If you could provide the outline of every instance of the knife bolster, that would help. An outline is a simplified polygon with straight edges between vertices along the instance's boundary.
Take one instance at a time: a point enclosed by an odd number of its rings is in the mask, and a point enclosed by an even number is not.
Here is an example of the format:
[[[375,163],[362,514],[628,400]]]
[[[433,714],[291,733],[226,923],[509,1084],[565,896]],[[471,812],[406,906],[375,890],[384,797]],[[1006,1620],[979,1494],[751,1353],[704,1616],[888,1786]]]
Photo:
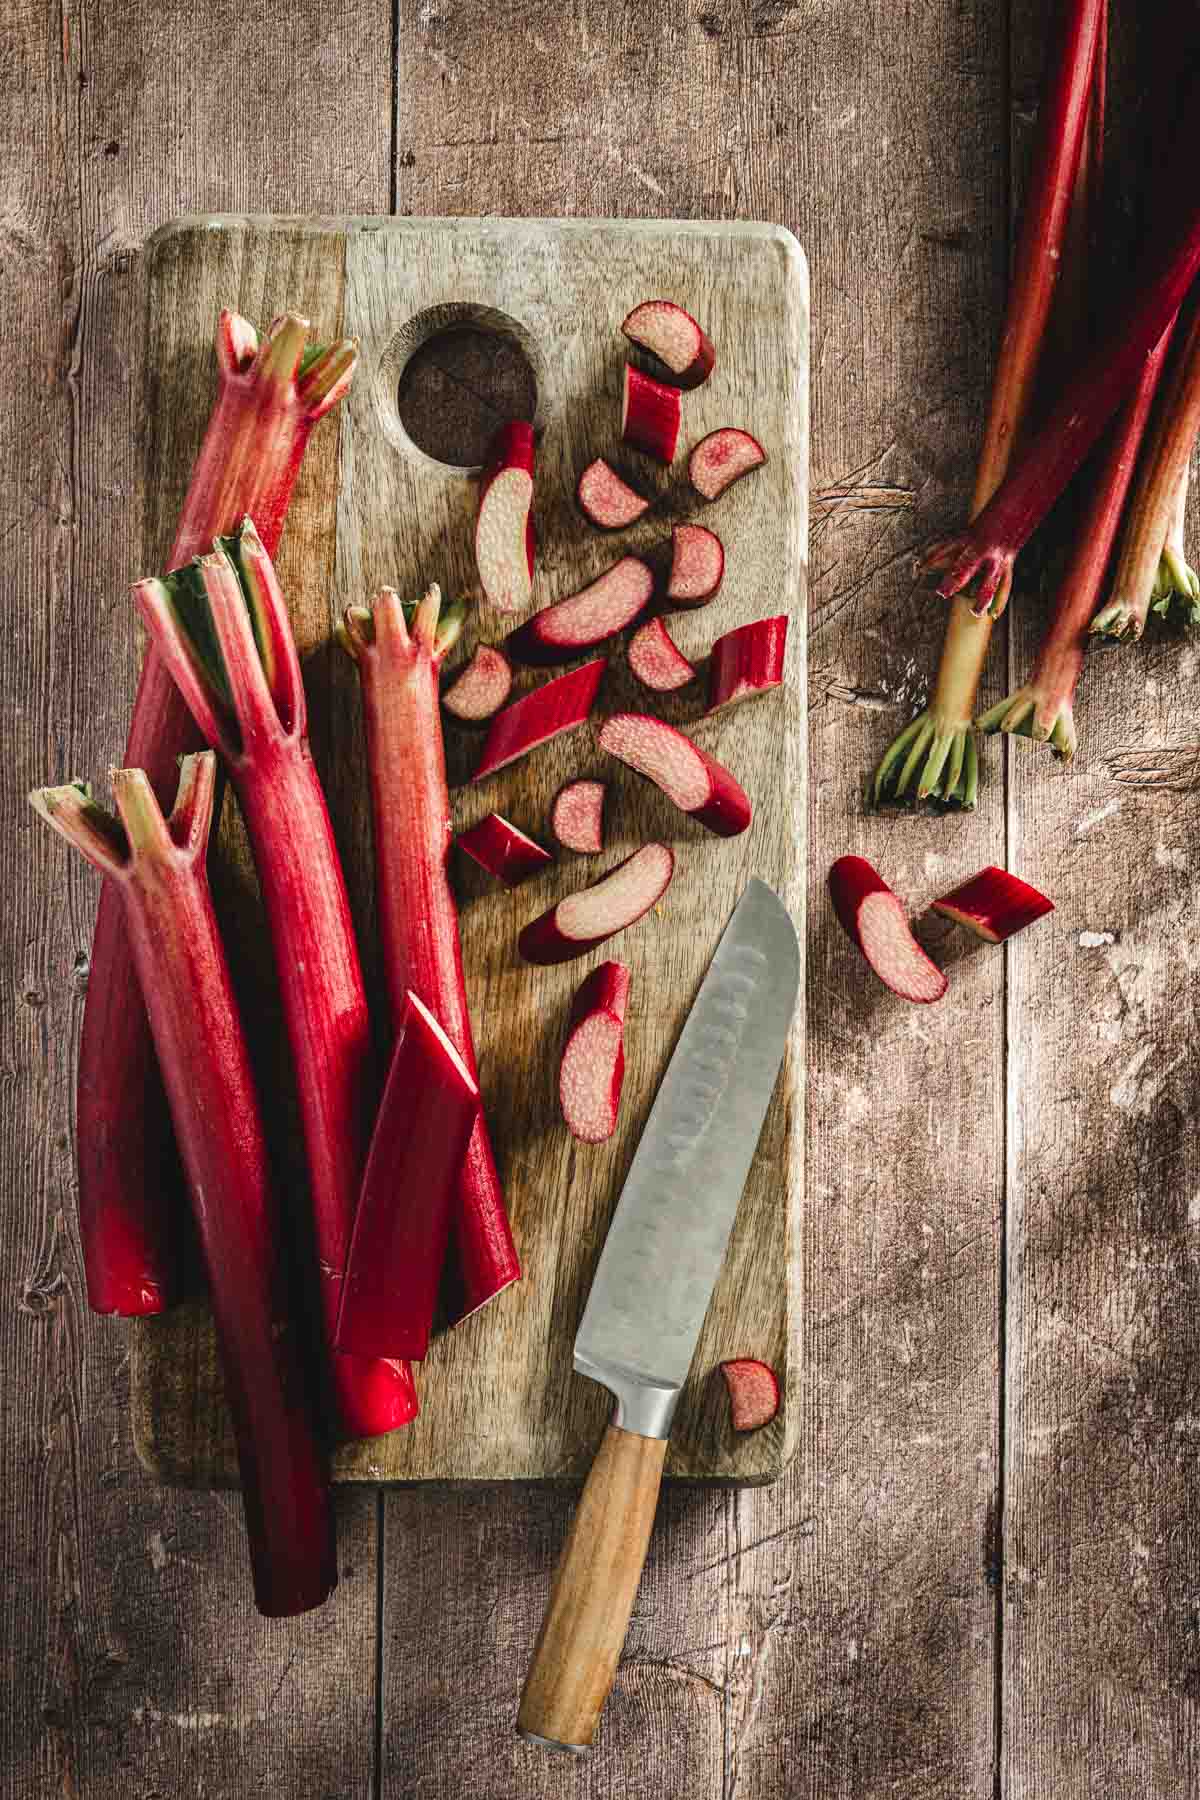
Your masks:
[[[678,1386],[654,1385],[631,1369],[606,1361],[594,1361],[576,1351],[574,1358],[574,1370],[609,1389],[616,1403],[611,1423],[621,1430],[652,1438],[668,1438],[681,1391]]]

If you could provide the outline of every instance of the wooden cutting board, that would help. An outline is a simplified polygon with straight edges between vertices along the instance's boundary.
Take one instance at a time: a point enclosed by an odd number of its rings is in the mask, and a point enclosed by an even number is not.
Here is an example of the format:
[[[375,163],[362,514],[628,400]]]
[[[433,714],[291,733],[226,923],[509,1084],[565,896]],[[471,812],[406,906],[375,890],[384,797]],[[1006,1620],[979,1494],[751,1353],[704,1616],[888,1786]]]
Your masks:
[[[567,1479],[586,1472],[608,1409],[602,1390],[571,1372],[571,1345],[598,1252],[659,1078],[728,915],[751,873],[774,885],[803,929],[806,806],[805,701],[808,311],[806,263],[792,236],[771,225],[582,221],[186,219],[161,231],[148,247],[146,535],[139,574],[160,568],[212,399],[214,321],[224,304],[263,324],[285,308],[307,314],[317,337],[356,334],[363,356],[349,400],[315,432],[278,561],[306,668],[315,749],[343,850],[373,999],[382,1000],[372,906],[369,810],[355,672],[329,641],[334,618],[386,582],[414,598],[431,578],[449,595],[478,595],[471,547],[476,488],[470,474],[418,451],[398,417],[397,387],[409,357],[437,330],[471,323],[518,341],[537,376],[537,604],[574,591],[624,552],[663,544],[673,520],[700,512],[726,543],[727,575],[715,601],[671,625],[683,651],[699,658],[716,635],[751,619],[786,611],[791,620],[786,691],[696,726],[697,740],[732,767],[755,803],[754,824],[741,838],[720,841],[680,814],[655,790],[601,755],[589,728],[575,732],[455,798],[463,827],[494,808],[547,842],[550,801],[567,778],[591,773],[611,781],[603,856],[562,855],[550,875],[507,893],[462,858],[454,866],[481,1082],[525,1278],[464,1326],[439,1338],[419,1374],[422,1416],[409,1430],[339,1450],[335,1475],[347,1481]],[[795,1251],[802,1186],[803,1007],[671,1439],[669,1474],[751,1484],[779,1475],[796,1433]],[[580,519],[572,499],[577,472],[596,454],[618,455],[624,313],[641,298],[674,297],[704,322],[719,351],[711,381],[684,398],[680,456],[670,472],[635,457],[636,474],[659,501],[632,531],[605,536]],[[136,1326],[132,1408],[138,1454],[164,1482],[230,1485],[237,1475],[210,1325],[202,1300]],[[632,966],[622,1122],[607,1146],[575,1145],[557,1115],[556,1074],[567,1009],[581,975],[608,953]],[[522,924],[654,836],[675,845],[676,877],[659,909],[592,958],[549,970],[523,966],[514,948]],[[264,938],[245,843],[230,800],[214,860],[214,883],[273,1102],[273,1122],[285,1164],[296,1151]],[[768,449],[769,465],[702,510],[686,488],[686,448],[723,424],[749,426]],[[781,1371],[784,1404],[773,1426],[742,1440],[731,1431],[718,1361],[731,1356],[761,1356]],[[614,646],[596,715],[646,702]],[[463,783],[478,755],[478,733],[447,729],[451,783]],[[483,606],[474,614],[463,652],[507,628]],[[703,710],[699,694],[660,709],[689,728]]]

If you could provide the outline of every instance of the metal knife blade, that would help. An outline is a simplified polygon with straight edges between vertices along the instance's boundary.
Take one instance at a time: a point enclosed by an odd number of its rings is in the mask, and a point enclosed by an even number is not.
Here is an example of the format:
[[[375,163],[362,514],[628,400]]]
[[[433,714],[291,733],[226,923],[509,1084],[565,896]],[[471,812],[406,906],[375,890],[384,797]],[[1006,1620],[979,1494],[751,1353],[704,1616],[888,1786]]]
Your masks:
[[[662,1080],[610,1226],[576,1338],[573,1367],[606,1386],[617,1397],[616,1425],[645,1436],[666,1438],[711,1297],[780,1065],[798,995],[801,954],[792,920],[773,890],[757,879],[749,881],[727,925]]]

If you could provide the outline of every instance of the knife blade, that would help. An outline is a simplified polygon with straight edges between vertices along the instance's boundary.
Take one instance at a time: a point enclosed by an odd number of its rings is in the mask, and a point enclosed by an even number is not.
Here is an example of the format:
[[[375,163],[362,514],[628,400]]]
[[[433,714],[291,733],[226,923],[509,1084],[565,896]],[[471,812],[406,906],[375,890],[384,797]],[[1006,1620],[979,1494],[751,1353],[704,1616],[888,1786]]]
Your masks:
[[[520,1734],[547,1747],[581,1751],[589,1746],[616,1669],[648,1546],[671,1423],[704,1321],[784,1053],[799,990],[800,953],[794,925],[779,898],[763,882],[750,880],[732,914],[679,1038],[638,1145],[601,1254],[575,1342],[574,1369],[608,1387],[617,1404],[567,1536],[517,1715]]]

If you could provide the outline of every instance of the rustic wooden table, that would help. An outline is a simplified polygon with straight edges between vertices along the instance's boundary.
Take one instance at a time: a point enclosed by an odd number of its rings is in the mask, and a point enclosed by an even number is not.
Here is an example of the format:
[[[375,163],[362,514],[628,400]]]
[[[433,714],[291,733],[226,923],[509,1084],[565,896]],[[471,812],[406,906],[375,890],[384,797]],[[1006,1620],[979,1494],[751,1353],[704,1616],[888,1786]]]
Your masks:
[[[1069,777],[1028,746],[988,753],[989,790],[971,819],[865,818],[859,780],[927,680],[941,621],[909,577],[911,547],[960,512],[978,439],[1002,301],[1010,203],[1027,141],[1045,24],[1036,1],[663,0],[661,5],[355,0],[340,8],[10,0],[0,11],[0,513],[5,592],[2,881],[8,1002],[3,1011],[0,1411],[5,1575],[0,1601],[0,1788],[5,1796],[135,1800],[545,1795],[686,1797],[1185,1796],[1200,1786],[1200,1516],[1194,1471],[1200,1431],[1200,1157],[1189,1117],[1197,989],[1195,648],[1154,643],[1089,665],[1080,717],[1084,750]],[[512,1737],[515,1701],[570,1502],[549,1491],[359,1492],[341,1499],[342,1582],[332,1606],[298,1625],[265,1624],[247,1610],[236,1498],[158,1491],[129,1444],[127,1330],[86,1312],[74,1215],[70,1098],[96,884],[23,810],[23,791],[46,778],[102,772],[124,741],[134,625],[125,590],[139,533],[141,243],[172,214],[208,210],[762,217],[789,224],[812,258],[814,341],[809,1189],[802,1247],[804,1383],[800,1449],[790,1475],[768,1491],[669,1494],[600,1747],[580,1765],[546,1759]],[[917,905],[987,860],[1006,861],[1055,896],[1059,911],[1007,953],[955,951],[953,996],[930,1017],[889,1002],[854,966],[822,899],[824,869],[844,850],[864,850]],[[1016,608],[993,653],[989,693],[1027,666],[1035,625]]]

